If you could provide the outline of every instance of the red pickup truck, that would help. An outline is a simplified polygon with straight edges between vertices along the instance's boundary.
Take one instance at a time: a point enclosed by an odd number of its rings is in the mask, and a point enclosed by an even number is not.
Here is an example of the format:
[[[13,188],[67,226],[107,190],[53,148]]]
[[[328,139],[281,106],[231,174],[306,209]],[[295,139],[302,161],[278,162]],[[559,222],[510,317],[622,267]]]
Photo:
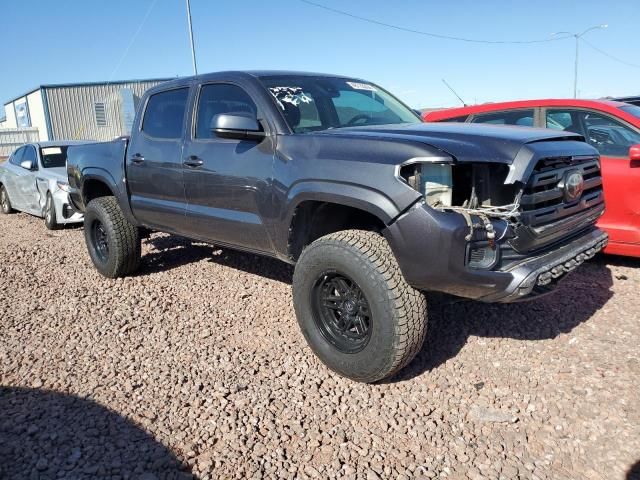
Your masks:
[[[615,101],[570,99],[566,100],[548,99],[493,103],[423,113],[423,120],[430,122],[460,122],[547,128],[582,134],[600,153],[606,208],[605,214],[599,219],[598,226],[609,233],[609,243],[605,250],[606,253],[640,257],[640,106]]]

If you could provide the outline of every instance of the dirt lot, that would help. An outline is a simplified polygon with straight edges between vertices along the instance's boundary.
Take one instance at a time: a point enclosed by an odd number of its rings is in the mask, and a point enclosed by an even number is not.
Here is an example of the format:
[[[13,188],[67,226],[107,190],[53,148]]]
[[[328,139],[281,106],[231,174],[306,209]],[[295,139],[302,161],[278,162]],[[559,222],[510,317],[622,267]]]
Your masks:
[[[427,342],[416,360],[397,377],[382,385],[359,385],[330,374],[311,353],[298,330],[291,303],[291,268],[274,261],[157,234],[145,243],[143,267],[136,277],[111,282],[98,276],[90,264],[79,227],[49,233],[39,219],[20,214],[0,218],[0,478],[189,478],[189,471],[201,478],[463,478],[614,479],[639,478],[640,462],[640,262],[616,258],[599,258],[570,276],[555,294],[528,304],[486,305],[433,295]]]

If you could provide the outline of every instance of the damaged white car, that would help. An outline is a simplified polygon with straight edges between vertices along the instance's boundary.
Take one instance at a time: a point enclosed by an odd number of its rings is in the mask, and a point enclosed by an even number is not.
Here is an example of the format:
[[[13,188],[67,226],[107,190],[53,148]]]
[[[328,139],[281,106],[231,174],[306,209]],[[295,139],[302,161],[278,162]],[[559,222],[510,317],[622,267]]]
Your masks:
[[[0,203],[2,214],[8,214],[17,210],[44,218],[46,227],[51,230],[58,228],[63,224],[78,223],[83,222],[83,214],[74,211],[70,204],[68,195],[69,189],[66,166],[67,154],[67,148],[71,145],[83,144],[82,142],[64,141],[57,142],[43,142],[26,144],[18,148],[5,162],[0,164]]]

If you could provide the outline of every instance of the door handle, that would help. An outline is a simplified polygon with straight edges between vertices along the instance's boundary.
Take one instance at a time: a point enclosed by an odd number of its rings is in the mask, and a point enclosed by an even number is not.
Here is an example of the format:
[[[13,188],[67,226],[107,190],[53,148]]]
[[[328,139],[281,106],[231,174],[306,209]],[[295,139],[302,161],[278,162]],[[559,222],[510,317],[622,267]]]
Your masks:
[[[138,153],[134,154],[130,161],[135,164],[140,164],[144,162],[145,160],[143,156],[141,154]]]
[[[201,158],[191,155],[182,163],[186,166],[194,168],[202,166],[204,162]]]

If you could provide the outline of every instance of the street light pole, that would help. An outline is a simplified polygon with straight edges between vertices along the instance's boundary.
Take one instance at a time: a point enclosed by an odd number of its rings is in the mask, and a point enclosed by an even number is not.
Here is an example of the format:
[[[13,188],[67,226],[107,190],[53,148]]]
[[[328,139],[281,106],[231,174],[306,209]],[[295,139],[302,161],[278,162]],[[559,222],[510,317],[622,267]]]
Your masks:
[[[575,51],[574,74],[574,99],[577,98],[578,73],[579,51],[579,36],[575,34]]]
[[[186,0],[187,13],[189,33],[190,37],[190,43],[191,49],[192,59],[194,74],[197,75],[197,67],[195,51],[193,33],[191,15],[190,0]]]
[[[585,30],[581,33],[573,33],[564,31],[560,32],[553,33],[552,36],[560,35],[563,34],[575,37],[575,49],[574,72],[574,98],[577,98],[578,74],[579,50],[579,44],[580,38],[590,31],[598,29],[605,29],[609,26],[606,24],[596,25]]]

